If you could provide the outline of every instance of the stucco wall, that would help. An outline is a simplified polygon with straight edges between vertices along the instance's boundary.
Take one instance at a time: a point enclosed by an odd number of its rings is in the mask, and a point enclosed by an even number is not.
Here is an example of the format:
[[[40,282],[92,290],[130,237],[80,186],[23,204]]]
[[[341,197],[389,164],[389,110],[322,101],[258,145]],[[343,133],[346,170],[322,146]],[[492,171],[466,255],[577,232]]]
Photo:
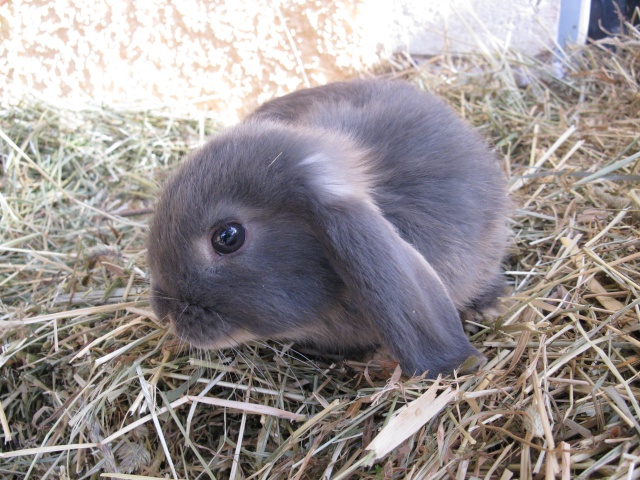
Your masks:
[[[405,50],[421,54],[439,53],[444,47],[454,51],[465,51],[500,44],[508,38],[513,46],[533,55],[549,44],[556,32],[559,0],[450,0],[358,0],[354,1],[254,0],[233,1],[99,0],[88,2],[81,0],[0,0],[0,100],[19,98],[25,90],[35,90],[50,98],[62,98],[68,103],[93,101],[120,104],[145,100],[217,111],[231,120],[267,99],[305,86],[351,77],[394,51]]]

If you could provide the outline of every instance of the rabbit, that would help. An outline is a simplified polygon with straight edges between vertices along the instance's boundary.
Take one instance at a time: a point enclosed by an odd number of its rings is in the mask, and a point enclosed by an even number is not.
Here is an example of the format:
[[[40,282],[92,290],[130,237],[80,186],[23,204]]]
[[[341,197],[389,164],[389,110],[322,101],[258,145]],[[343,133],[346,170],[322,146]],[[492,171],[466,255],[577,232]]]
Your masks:
[[[505,286],[501,266],[508,239],[505,180],[495,156],[479,136],[442,101],[403,81],[355,80],[301,90],[265,103],[238,125],[220,133],[192,155],[165,185],[151,222],[148,243],[148,263],[151,276],[151,305],[158,318],[168,321],[178,337],[196,347],[219,349],[257,340],[292,341],[329,352],[346,352],[385,346],[407,374],[425,374],[428,378],[450,373],[464,364],[474,370],[486,360],[467,338],[459,315],[464,312],[481,311],[494,305]]]

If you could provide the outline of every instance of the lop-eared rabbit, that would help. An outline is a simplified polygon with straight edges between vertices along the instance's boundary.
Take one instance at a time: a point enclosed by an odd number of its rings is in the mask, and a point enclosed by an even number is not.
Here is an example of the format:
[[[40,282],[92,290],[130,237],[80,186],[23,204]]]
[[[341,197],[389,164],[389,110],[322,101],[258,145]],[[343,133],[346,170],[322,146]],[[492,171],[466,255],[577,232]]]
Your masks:
[[[440,100],[401,81],[366,80],[337,83],[299,91],[265,103],[238,125],[218,134],[189,158],[165,185],[152,221],[148,244],[148,259],[152,282],[152,306],[158,317],[170,322],[177,336],[195,346],[216,349],[265,338],[311,344],[330,352],[345,352],[383,345],[396,357],[405,373],[433,376],[449,373],[461,365],[478,366],[485,358],[466,338],[459,315],[483,310],[494,305],[503,288],[501,265],[507,240],[505,182],[496,158],[481,138]]]

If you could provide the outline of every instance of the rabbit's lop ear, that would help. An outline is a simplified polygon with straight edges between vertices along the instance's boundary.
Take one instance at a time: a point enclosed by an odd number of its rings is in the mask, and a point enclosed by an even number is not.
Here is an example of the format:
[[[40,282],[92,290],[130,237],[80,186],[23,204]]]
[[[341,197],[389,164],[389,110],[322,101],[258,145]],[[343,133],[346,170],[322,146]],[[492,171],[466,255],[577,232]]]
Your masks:
[[[428,370],[427,376],[432,377],[458,369],[464,363],[470,369],[477,368],[486,358],[471,345],[463,330],[459,315],[439,275],[418,251],[400,237],[396,229],[380,212],[368,194],[364,195],[361,187],[353,190],[335,187],[340,184],[331,172],[323,171],[332,178],[329,189],[312,203],[310,210],[313,225],[333,268],[341,276],[361,310],[379,329],[387,346],[397,359],[406,374],[420,374]],[[316,179],[313,190],[322,190],[321,173]]]

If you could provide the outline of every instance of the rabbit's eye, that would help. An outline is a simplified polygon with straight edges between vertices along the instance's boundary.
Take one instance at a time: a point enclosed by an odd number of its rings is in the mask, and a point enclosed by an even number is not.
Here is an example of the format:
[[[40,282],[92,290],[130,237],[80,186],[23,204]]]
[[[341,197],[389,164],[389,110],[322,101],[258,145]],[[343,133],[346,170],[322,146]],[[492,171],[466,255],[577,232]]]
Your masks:
[[[229,223],[224,225],[223,225],[215,230],[212,237],[212,245],[215,251],[220,254],[223,255],[232,253],[238,250],[243,244],[245,240],[245,229],[241,224],[235,223]]]

